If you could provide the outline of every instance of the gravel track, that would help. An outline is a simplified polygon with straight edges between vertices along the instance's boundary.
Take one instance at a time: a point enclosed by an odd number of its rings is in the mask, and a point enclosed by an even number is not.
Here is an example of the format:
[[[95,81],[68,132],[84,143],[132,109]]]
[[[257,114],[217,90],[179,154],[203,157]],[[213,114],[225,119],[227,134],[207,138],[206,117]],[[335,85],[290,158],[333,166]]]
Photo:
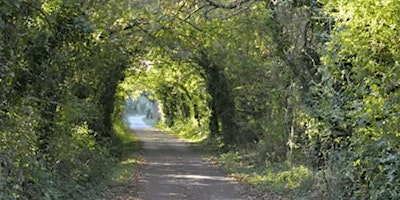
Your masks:
[[[163,200],[172,199],[177,200],[181,199],[200,200],[209,200],[213,199],[224,200],[232,200],[245,199],[239,194],[240,186],[226,176],[224,172],[218,168],[201,159],[200,154],[191,148],[190,144],[152,128],[143,122],[143,116],[133,116],[129,118],[130,126],[138,136],[143,144],[142,151],[146,161],[140,172],[138,185],[139,189],[138,195],[138,199],[149,200]]]

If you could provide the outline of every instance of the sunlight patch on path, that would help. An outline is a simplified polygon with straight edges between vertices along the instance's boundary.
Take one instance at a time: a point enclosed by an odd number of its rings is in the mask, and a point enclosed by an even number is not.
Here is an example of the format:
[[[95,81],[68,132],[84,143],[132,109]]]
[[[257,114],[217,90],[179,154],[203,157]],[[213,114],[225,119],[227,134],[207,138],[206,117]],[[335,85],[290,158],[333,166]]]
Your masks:
[[[195,175],[186,175],[174,174],[170,174],[168,175],[164,175],[165,177],[174,178],[188,179],[199,180],[209,180],[226,181],[232,181],[232,179],[227,177],[221,176],[213,176]]]

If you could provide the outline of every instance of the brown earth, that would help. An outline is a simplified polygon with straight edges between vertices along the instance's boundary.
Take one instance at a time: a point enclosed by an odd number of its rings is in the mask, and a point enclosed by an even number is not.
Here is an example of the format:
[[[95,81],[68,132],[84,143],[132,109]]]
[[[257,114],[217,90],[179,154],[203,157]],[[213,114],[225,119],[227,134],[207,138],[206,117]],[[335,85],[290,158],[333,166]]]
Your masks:
[[[168,199],[172,199],[176,200],[181,199],[205,199],[209,200],[212,199],[225,200],[245,199],[238,192],[239,188],[238,184],[236,184],[229,178],[218,168],[211,165],[207,162],[202,160],[199,153],[192,149],[189,144],[182,141],[174,137],[153,129],[141,129],[135,131],[140,139],[143,143],[143,154],[146,159],[146,163],[141,170],[139,181],[139,199],[149,200]]]

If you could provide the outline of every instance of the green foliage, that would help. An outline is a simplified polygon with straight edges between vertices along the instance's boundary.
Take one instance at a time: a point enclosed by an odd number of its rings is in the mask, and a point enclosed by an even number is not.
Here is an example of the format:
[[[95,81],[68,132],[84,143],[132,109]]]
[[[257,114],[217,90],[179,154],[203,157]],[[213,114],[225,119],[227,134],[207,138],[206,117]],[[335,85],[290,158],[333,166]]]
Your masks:
[[[99,199],[103,195],[98,191],[104,184],[99,184],[106,174],[106,168],[114,163],[114,159],[110,152],[110,142],[108,136],[112,135],[111,115],[114,108],[114,93],[128,60],[126,47],[129,43],[125,42],[123,37],[109,37],[110,24],[102,24],[104,16],[110,21],[125,17],[121,15],[107,16],[102,12],[103,8],[115,6],[113,1],[98,3],[77,0],[59,1],[0,1],[0,88],[1,92],[0,99],[0,166],[0,199]],[[119,10],[124,7],[114,7]]]
[[[139,165],[143,162],[140,157],[139,152],[140,143],[135,135],[121,119],[115,119],[113,123],[113,128],[115,132],[114,147],[118,149],[113,150],[118,152],[118,162],[113,166],[108,175],[106,183],[109,186],[111,186],[111,190],[119,186],[125,186],[129,184],[137,173]]]
[[[298,190],[302,189],[302,190],[306,191],[310,189],[312,185],[310,184],[311,182],[312,172],[307,168],[303,166],[296,166],[298,167],[293,167],[286,169],[277,169],[269,168],[264,171],[262,175],[253,175],[251,182],[255,182],[255,184],[260,185],[271,185],[269,186],[278,190],[283,188],[289,190]]]
[[[251,184],[254,187],[260,188],[264,192],[268,191],[286,195],[283,195],[288,198],[290,196],[294,197],[299,196],[305,196],[313,186],[313,174],[312,170],[305,166],[299,165],[297,166],[286,163],[274,163],[266,165],[255,165],[254,160],[254,152],[250,151],[249,152],[242,151],[234,153],[231,152],[222,154],[217,157],[213,157],[218,163],[223,165],[233,176],[244,182]]]
[[[399,162],[398,156],[399,154],[398,148],[399,150],[398,138],[394,138],[389,136],[381,139],[371,144],[366,144],[357,149],[357,153],[353,159],[352,165],[343,170],[347,172],[348,177],[354,184],[352,189],[354,192],[353,197],[360,198],[369,197],[373,199],[391,199],[399,197],[399,189],[400,177],[398,176]],[[349,168],[355,170],[348,172]]]
[[[170,128],[161,126],[159,127],[181,138],[183,138],[191,142],[200,142],[207,138],[208,134],[208,130],[206,126],[201,127],[195,119],[189,120],[191,119],[187,119],[184,121],[177,120],[174,122],[174,126]]]
[[[339,198],[370,199],[394,199],[399,197],[397,185],[400,178],[393,175],[397,173],[395,154],[399,151],[398,141],[398,94],[398,55],[398,32],[396,28],[400,15],[394,9],[400,6],[399,1],[327,1],[325,9],[335,20],[335,27],[332,31],[331,37],[324,50],[323,57],[324,66],[319,69],[322,79],[321,83],[315,89],[314,94],[320,100],[315,100],[310,114],[319,120],[312,120],[311,126],[314,130],[309,132],[313,148],[319,149],[320,155],[327,162],[330,170],[341,175],[334,177],[336,184],[342,184],[346,186],[339,189]]]

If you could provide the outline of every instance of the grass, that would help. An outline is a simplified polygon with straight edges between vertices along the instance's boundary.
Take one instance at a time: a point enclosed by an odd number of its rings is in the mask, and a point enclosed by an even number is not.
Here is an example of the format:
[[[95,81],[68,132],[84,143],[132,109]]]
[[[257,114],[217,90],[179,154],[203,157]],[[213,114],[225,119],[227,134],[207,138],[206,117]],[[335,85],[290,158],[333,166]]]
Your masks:
[[[190,143],[198,143],[203,142],[206,138],[208,130],[206,130],[203,128],[199,128],[195,121],[193,120],[189,120],[185,121],[176,121],[173,127],[168,127],[160,123],[156,127],[160,129],[164,132],[168,134],[170,134],[185,140],[186,141]]]
[[[229,153],[215,154],[210,156],[210,159],[214,162],[220,165],[237,180],[249,184],[250,186],[258,188],[262,192],[266,192],[273,193],[280,196],[283,199],[307,199],[310,190],[312,190],[313,184],[313,172],[307,167],[303,165],[296,165],[285,162],[275,163],[267,165],[255,161],[257,160],[255,152],[227,152]]]
[[[121,190],[120,188],[129,187],[134,187],[136,183],[137,177],[139,168],[143,162],[143,159],[140,154],[140,150],[141,144],[135,135],[122,120],[118,120],[114,122],[114,130],[116,135],[115,142],[116,149],[115,150],[117,153],[119,158],[115,165],[110,170],[110,174],[108,179],[107,184],[111,191],[117,192]]]

